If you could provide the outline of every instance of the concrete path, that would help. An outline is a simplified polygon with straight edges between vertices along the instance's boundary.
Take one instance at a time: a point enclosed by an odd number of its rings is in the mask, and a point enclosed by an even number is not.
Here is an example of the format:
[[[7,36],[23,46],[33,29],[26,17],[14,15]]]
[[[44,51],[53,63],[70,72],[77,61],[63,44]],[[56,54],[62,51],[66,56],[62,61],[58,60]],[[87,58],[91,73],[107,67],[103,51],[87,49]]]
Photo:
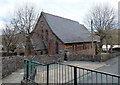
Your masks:
[[[116,57],[108,60],[104,62],[98,62],[84,61],[70,61],[64,62],[64,64],[68,64],[76,66],[80,67],[78,66],[92,69],[98,69],[99,71],[99,68],[109,66],[117,62],[120,62],[120,56],[118,57]],[[117,66],[116,68],[118,68]]]
[[[108,61],[107,61],[105,66],[101,67],[98,69],[96,70],[98,70],[110,73],[118,75],[120,75],[120,66],[119,68],[120,64],[120,57],[116,57],[118,58],[111,59]],[[116,62],[115,63],[115,61],[116,61]]]
[[[64,64],[67,64],[75,66],[87,68],[92,69],[97,69],[101,67],[106,65],[106,64],[102,62],[98,62],[84,61],[67,61],[69,62],[64,62]]]
[[[0,56],[0,85],[2,84],[2,60]]]
[[[88,74],[83,76],[83,77],[79,78],[78,81],[79,82],[83,83],[83,78],[84,76],[84,83],[97,83],[95,82],[99,83],[103,82],[101,83],[108,83],[108,85],[111,83],[112,85],[113,81],[115,83],[119,83],[118,77],[111,77],[110,75],[104,75],[103,73],[101,77],[101,74],[98,73],[96,78],[96,73],[92,73],[92,74],[91,76],[91,72],[89,73]],[[104,72],[106,72],[112,74],[120,75],[119,72],[120,74],[119,69],[119,64],[118,64],[120,61],[120,57],[116,57],[118,58],[114,58],[109,60],[105,62],[102,63],[105,63],[105,66],[103,66],[97,69],[98,70]],[[106,81],[106,77],[104,76],[107,76],[107,80]],[[92,79],[93,78],[95,79]]]
[[[23,78],[24,71],[25,70],[21,69],[17,71],[12,73],[12,74],[2,79],[2,83],[21,83],[21,81]]]
[[[76,66],[85,67],[85,68],[96,69],[103,67],[107,65],[109,65],[115,62],[117,62],[118,58],[114,58],[112,59],[111,59],[105,62],[97,62],[83,61],[72,61],[64,62],[64,64],[68,64]],[[21,69],[17,71],[12,73],[12,74],[3,79],[2,78],[2,83],[20,83],[23,78],[23,74],[24,70],[22,69]],[[51,70],[50,70],[51,72],[53,71]],[[46,73],[46,72],[45,71],[45,73]]]

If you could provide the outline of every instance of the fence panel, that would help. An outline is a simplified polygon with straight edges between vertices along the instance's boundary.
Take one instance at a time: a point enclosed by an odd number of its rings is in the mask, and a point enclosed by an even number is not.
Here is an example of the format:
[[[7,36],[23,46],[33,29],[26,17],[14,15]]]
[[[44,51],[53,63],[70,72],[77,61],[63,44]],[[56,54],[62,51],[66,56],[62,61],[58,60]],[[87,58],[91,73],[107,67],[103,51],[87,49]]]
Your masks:
[[[109,85],[110,84],[120,84],[120,75],[117,75],[108,73],[95,70],[88,69],[86,68],[80,67],[69,65],[58,63],[45,64],[41,64],[37,62],[28,60],[24,60],[24,80],[25,80],[36,83],[37,84],[45,84],[49,85],[50,84],[75,84],[73,85],[82,84],[102,84],[104,83]]]

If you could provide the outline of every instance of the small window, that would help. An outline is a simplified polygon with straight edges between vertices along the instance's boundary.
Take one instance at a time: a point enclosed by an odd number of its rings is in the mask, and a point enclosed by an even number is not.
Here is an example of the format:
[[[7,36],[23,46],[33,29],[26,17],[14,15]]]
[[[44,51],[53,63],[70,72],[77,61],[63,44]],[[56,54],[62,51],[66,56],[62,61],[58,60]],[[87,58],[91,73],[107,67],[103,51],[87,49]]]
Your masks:
[[[41,35],[43,41],[44,37],[44,31],[42,29],[41,31],[42,37]]]
[[[60,53],[59,52],[59,45],[57,41],[56,43],[56,54]]]
[[[45,22],[41,21],[40,26],[42,29],[44,27],[44,23]]]
[[[46,30],[46,41],[48,41],[48,30]]]
[[[73,46],[72,44],[73,52],[75,49],[74,44]]]
[[[83,42],[83,49],[85,49],[85,44]]]

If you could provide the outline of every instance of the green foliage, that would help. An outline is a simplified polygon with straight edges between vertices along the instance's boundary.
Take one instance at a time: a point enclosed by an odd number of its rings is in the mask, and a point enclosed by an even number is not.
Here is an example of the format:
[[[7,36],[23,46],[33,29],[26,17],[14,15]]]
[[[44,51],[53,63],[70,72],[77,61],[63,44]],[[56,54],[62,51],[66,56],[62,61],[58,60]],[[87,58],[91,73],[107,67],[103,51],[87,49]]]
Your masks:
[[[109,53],[102,52],[101,55],[108,55]]]

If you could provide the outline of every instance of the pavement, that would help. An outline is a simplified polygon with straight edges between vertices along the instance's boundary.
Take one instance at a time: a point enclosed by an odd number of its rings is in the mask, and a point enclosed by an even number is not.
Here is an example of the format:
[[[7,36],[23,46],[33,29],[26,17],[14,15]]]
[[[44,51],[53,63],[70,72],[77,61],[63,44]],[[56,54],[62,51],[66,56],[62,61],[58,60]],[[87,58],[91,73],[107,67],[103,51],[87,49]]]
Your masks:
[[[0,59],[0,85],[2,84],[2,59]]]
[[[114,64],[117,64],[115,68],[113,69],[118,69],[118,62],[120,62],[120,56],[118,57],[116,57],[108,60],[104,62],[98,62],[84,61],[68,61],[64,62],[64,64],[68,64],[76,66],[80,67],[78,66],[82,67],[92,69],[98,70],[104,67],[105,68]]]
[[[97,83],[95,82],[99,83],[103,82],[101,83],[107,83],[109,85],[111,83],[116,83],[118,85],[120,85],[120,84],[117,83],[120,83],[118,77],[113,76],[111,77],[110,75],[106,75],[102,74],[102,75],[98,73],[97,72],[97,76],[96,77],[96,73],[90,73],[92,72],[88,73],[88,74],[83,76],[79,78],[77,82],[84,83],[82,82],[87,83]],[[120,63],[119,64],[120,60],[120,57],[116,57],[118,58],[114,58],[109,60],[105,62],[102,62],[106,64],[105,65],[101,67],[96,69],[96,70],[100,70],[99,71],[111,74],[120,75],[120,71],[119,67]]]
[[[18,70],[15,72],[14,72],[10,75],[2,79],[2,83],[21,83],[21,81],[23,78],[24,73],[24,69],[20,69]]]
[[[101,67],[96,70],[98,70],[110,73],[118,75],[120,75],[120,66],[119,68],[120,62],[120,57],[116,57],[118,58],[114,58],[109,60],[105,62],[106,65]]]
[[[69,62],[64,62],[64,64],[67,64],[79,67],[82,67],[92,69],[97,69],[101,67],[106,65],[106,64],[102,62],[98,62],[84,61],[67,61]]]
[[[87,68],[92,69],[98,69],[106,66],[111,65],[116,62],[118,62],[118,57],[111,59],[105,62],[98,62],[84,61],[71,61],[63,62],[64,64],[68,64],[76,66],[80,67],[78,66]],[[17,70],[16,72],[14,72],[10,75],[2,79],[2,83],[20,83],[23,78],[24,70],[25,69],[21,69]]]

